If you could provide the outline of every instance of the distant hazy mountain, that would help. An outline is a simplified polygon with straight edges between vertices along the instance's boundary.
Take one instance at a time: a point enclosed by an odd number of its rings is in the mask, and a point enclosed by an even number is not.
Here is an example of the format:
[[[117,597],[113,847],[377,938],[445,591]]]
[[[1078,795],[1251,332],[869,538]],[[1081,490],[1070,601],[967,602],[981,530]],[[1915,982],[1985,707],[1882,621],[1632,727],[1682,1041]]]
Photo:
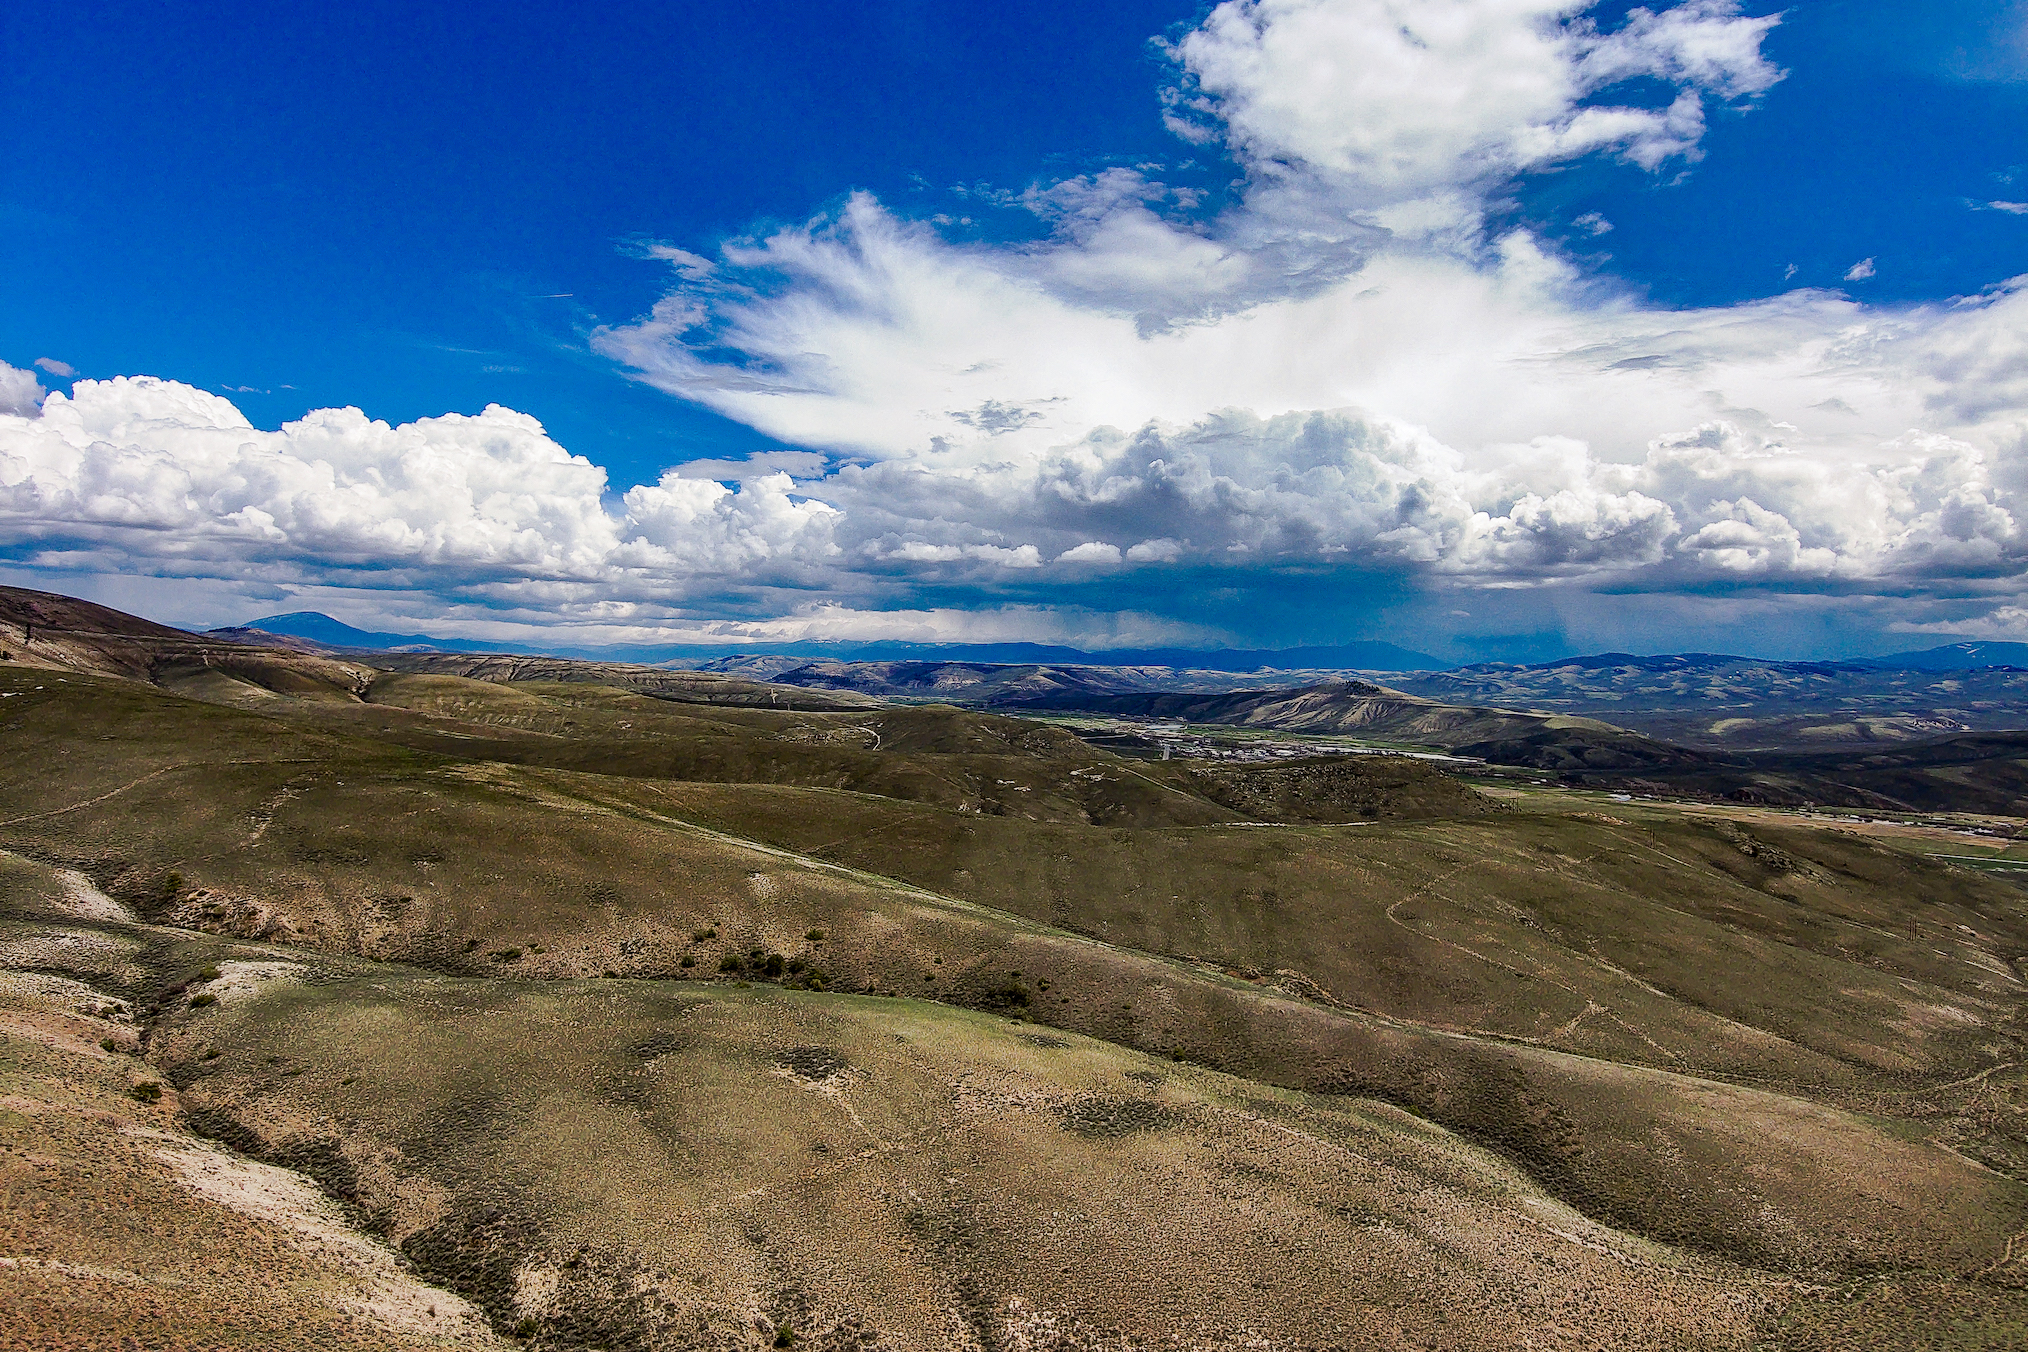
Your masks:
[[[640,645],[535,645],[361,630],[320,612],[294,612],[251,620],[230,632],[244,641],[247,630],[294,637],[335,648],[536,654],[720,669],[762,679],[810,661],[848,663],[924,661],[1023,666],[1163,667],[1248,674],[1262,670],[1499,673],[1606,671],[1659,674],[1751,668],[1823,674],[1885,670],[1947,671],[2028,666],[2028,643],[1973,642],[1843,662],[1788,662],[1710,653],[1643,655],[1623,653],[1591,654],[1520,666],[1501,663],[1462,665],[1383,641],[1276,649],[1137,648],[1096,651],[1034,643],[952,644],[814,642],[752,646]]]
[[[251,620],[233,628],[233,632],[249,630],[305,639],[334,648],[376,650],[418,649],[463,652],[532,651],[515,645],[367,631],[359,629],[320,612],[293,612]]]
[[[306,639],[335,648],[548,654],[634,662],[663,662],[700,666],[754,659],[792,657],[806,661],[877,662],[932,660],[998,664],[1126,667],[1159,666],[1248,673],[1262,669],[1423,671],[1443,669],[1452,665],[1430,655],[1380,641],[1284,649],[1209,649],[1159,648],[1089,651],[1061,646],[1025,643],[979,644],[854,643],[822,642],[752,646],[641,645],[536,647],[524,644],[366,631],[319,612],[295,612],[249,620],[234,631],[254,630]]]
[[[2028,669],[2028,643],[2012,642],[1964,642],[1935,648],[1901,653],[1867,660],[1867,665],[1916,670],[1963,670],[1994,667],[2014,667]]]
[[[850,691],[886,697],[928,698],[986,706],[1032,705],[1054,699],[1076,699],[1142,692],[1162,687],[1155,675],[1128,668],[1094,668],[1088,665],[1006,664],[926,661],[853,662],[822,661],[805,663],[767,677],[780,684],[827,691]]]
[[[1093,652],[1036,645],[927,645],[915,651],[953,659],[984,662],[1026,661],[1107,666],[1163,666],[1246,673],[1266,668],[1286,670],[1363,670],[1400,671],[1443,670],[1456,664],[1384,641],[1363,641],[1335,646],[1309,646],[1284,649],[1220,649],[1152,648]],[[856,660],[878,660],[862,656]]]
[[[1137,648],[1096,651],[1041,644],[806,643],[735,649],[702,650],[691,648],[665,650],[671,658],[696,658],[700,663],[726,664],[766,659],[783,671],[789,668],[771,660],[786,657],[847,663],[924,661],[1017,666],[1160,667],[1250,674],[1264,669],[1317,671],[1332,670],[1416,671],[1441,670],[1456,665],[1426,654],[1381,641],[1364,641],[1345,645],[1266,649]]]
[[[1958,666],[1921,665],[1910,659],[1930,654],[1846,662],[1785,662],[1719,654],[1640,655],[1607,653],[1528,665],[1480,664],[1441,672],[1403,673],[1386,678],[1393,687],[1447,703],[1544,710],[1597,717],[1676,744],[1710,748],[1793,748],[1902,743],[1967,732],[2028,728],[2028,666],[1987,665],[2013,645],[1985,644],[1935,650],[1960,655]]]

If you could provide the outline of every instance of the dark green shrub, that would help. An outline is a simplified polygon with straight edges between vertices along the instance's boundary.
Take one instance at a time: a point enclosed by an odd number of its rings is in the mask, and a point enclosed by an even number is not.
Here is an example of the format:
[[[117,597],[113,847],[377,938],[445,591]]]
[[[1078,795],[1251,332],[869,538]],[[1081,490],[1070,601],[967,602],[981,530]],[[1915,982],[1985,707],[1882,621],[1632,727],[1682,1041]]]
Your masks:
[[[205,1051],[202,1055],[200,1059],[206,1061],[218,1059],[222,1054],[219,1049],[212,1048]]]
[[[786,971],[792,974],[798,974],[806,969],[807,963],[801,958],[791,958],[786,964]]]
[[[119,1050],[118,1044],[110,1036],[101,1040],[99,1044],[103,1050],[110,1054],[116,1054]]]
[[[208,993],[203,993],[192,997],[189,1002],[191,1008],[201,1008],[216,1003],[216,997]]]
[[[695,958],[687,954],[681,958],[679,965],[684,968],[691,968],[695,966]]]
[[[501,963],[510,963],[518,961],[522,956],[522,950],[518,948],[508,948],[499,950],[494,950],[489,953],[490,960]]]
[[[1011,981],[1000,986],[990,989],[984,993],[983,1000],[990,1007],[1002,1008],[1025,1007],[1029,1004],[1031,997],[1027,989],[1017,982]]]
[[[720,960],[719,971],[729,973],[741,971],[743,965],[742,960],[736,955],[729,954]]]
[[[781,977],[786,969],[786,961],[780,953],[772,953],[767,955],[761,966],[761,970],[768,979],[775,979]]]
[[[205,981],[214,981],[220,978],[220,969],[214,964],[207,964],[198,974],[199,979]]]
[[[136,1100],[146,1104],[154,1104],[160,1101],[163,1089],[159,1083],[151,1082],[140,1082],[131,1087],[128,1094]]]
[[[708,927],[692,931],[691,936],[692,942],[703,942],[717,937],[717,932],[715,928]]]
[[[806,939],[812,942],[820,942],[826,938],[826,931],[818,928],[812,928],[806,932]]]

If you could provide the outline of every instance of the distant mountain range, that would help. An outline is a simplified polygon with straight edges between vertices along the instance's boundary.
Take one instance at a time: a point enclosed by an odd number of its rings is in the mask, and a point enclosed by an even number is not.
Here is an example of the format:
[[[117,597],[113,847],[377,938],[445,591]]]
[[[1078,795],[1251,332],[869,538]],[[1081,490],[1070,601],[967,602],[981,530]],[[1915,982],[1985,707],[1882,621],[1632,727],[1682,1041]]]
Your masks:
[[[329,647],[381,651],[499,652],[567,656],[599,660],[704,665],[718,660],[760,657],[857,662],[931,659],[992,664],[1172,667],[1241,673],[1264,669],[1421,671],[1446,669],[1454,663],[1383,641],[1277,649],[1222,649],[1148,648],[1093,651],[1035,643],[953,644],[818,642],[766,645],[546,646],[366,631],[319,612],[294,612],[259,618],[217,633],[242,637],[253,632],[306,639]]]
[[[1649,655],[1605,653],[1523,665],[1494,663],[1460,664],[1384,641],[1273,649],[1132,648],[1095,651],[1036,643],[956,644],[820,642],[752,645],[541,645],[366,631],[314,610],[267,616],[215,633],[253,642],[257,633],[302,639],[333,648],[384,651],[497,652],[701,667],[747,665],[773,672],[793,669],[792,657],[812,662],[884,662],[935,661],[1032,666],[1160,667],[1245,674],[1262,671],[1513,672],[1599,668],[1677,671],[1736,664],[1802,669],[1949,671],[2017,667],[2028,670],[2028,643],[1970,642],[1840,662],[1785,662],[1708,653]]]
[[[1876,657],[1818,661],[1772,659],[1703,652],[1647,655],[1613,652],[1575,656],[1528,664],[1491,663],[1447,664],[1441,670],[1472,672],[1533,672],[1620,669],[1660,673],[1693,671],[1748,665],[1808,672],[1879,670],[1947,671],[1998,668],[2028,670],[2028,643],[2000,642],[1965,642],[1929,649],[1908,651]]]
[[[1385,685],[1342,677],[1282,688],[1207,689],[1203,673],[1174,673],[1158,688],[1130,689],[1154,678],[1149,669],[921,662],[805,664],[771,679],[832,695],[949,701],[1011,712],[1074,711],[1129,720],[1125,728],[1091,734],[1095,744],[1142,755],[1159,741],[1133,724],[1242,728],[1252,733],[1327,734],[1434,748],[1495,764],[1555,772],[1574,782],[1667,795],[1681,793],[1794,805],[1808,802],[1890,810],[1960,810],[2018,814],[2028,789],[2028,732],[2009,730],[2028,727],[2028,670],[1926,671],[1845,663],[1775,663],[1709,654],[1648,658],[1614,653],[1535,668],[1489,666],[1450,672],[1389,674]]]
[[[256,642],[261,634],[304,639],[330,648],[382,651],[512,652],[533,653],[537,650],[518,645],[469,640],[445,639],[424,635],[408,635],[361,630],[320,612],[293,612],[251,620],[242,625],[208,631],[212,635]]]
[[[1253,673],[1224,680],[1205,670],[939,662],[805,663],[775,678],[509,654],[393,652],[365,661],[313,639],[245,627],[196,635],[61,595],[0,587],[0,670],[42,669],[122,677],[198,701],[270,712],[304,701],[336,710],[371,705],[380,734],[408,728],[406,706],[386,698],[409,673],[477,685],[581,683],[649,695],[658,701],[770,710],[894,711],[885,701],[960,703],[999,709],[1077,711],[1126,721],[1125,733],[1098,729],[1106,747],[1137,755],[1156,744],[1132,731],[1137,720],[1259,733],[1327,734],[1432,748],[1618,791],[1904,811],[1969,811],[2019,816],[2028,787],[2028,667],[1887,668],[1863,663],[1781,663],[1711,654],[1656,657],[1607,654],[1527,667],[1490,664],[1446,672],[1400,672],[1370,679]],[[1993,659],[1993,645],[1961,645],[1927,661]],[[339,640],[364,632],[348,626],[314,631]]]
[[[1959,670],[1998,667],[2012,667],[2028,670],[2028,643],[2010,642],[1964,642],[1931,649],[1906,652],[1868,660],[1868,665],[1921,670]]]
[[[1389,674],[1385,682],[1406,692],[1451,704],[1539,710],[1595,717],[1680,745],[1710,748],[1764,748],[1907,742],[1957,733],[2028,728],[2028,664],[1969,665],[1976,661],[1997,662],[2025,645],[1964,645],[1865,661],[1783,662],[1715,654],[1648,655],[1600,654],[1530,665],[1481,664],[1437,672]]]

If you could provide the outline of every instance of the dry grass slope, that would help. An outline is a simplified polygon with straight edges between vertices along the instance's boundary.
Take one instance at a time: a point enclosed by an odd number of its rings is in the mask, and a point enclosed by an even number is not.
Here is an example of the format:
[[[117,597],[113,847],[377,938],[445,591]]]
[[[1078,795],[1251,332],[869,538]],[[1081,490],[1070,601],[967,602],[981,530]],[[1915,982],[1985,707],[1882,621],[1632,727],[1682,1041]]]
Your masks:
[[[789,709],[722,686],[650,687],[607,671],[511,667],[393,671],[269,650],[272,671],[224,644],[191,669],[181,637],[125,635],[133,675],[97,674],[112,640],[44,665],[0,664],[1,1089],[17,1265],[0,1273],[0,1327],[27,1346],[116,1346],[120,1331],[208,1346],[441,1345],[984,1348],[2014,1347],[2028,1339],[2028,1057],[2021,1022],[2028,914],[2013,888],[1849,833],[1623,804],[1610,815],[1525,796],[1506,805],[1401,758],[1245,767],[1123,761],[1040,724],[942,706]],[[185,1326],[160,1291],[191,1290]]]

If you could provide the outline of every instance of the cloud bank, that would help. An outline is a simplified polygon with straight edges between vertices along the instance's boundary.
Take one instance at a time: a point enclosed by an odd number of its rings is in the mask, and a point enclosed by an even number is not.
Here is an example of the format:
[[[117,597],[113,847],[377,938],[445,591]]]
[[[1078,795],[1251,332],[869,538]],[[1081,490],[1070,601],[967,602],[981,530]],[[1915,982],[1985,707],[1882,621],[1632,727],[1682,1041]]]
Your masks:
[[[826,540],[833,507],[793,495],[787,474],[765,474],[737,487],[668,473],[656,484],[632,487],[610,504],[605,471],[554,443],[535,419],[494,405],[476,416],[450,414],[392,428],[352,408],[319,410],[272,433],[257,429],[226,399],[175,382],[125,377],[77,382],[70,395],[48,393],[38,409],[0,415],[0,514],[12,552],[38,558],[84,551],[124,567],[325,582],[366,569],[447,586],[549,582],[605,583],[631,573],[672,586],[705,575],[754,577],[773,566],[837,552]]]
[[[682,467],[620,493],[526,417],[498,407],[395,427],[336,409],[264,433],[219,397],[152,379],[89,381],[45,398],[32,374],[0,369],[0,540],[20,562],[428,594],[549,622],[714,633],[1037,637],[1099,645],[1205,635],[1202,589],[1243,597],[1351,578],[1446,610],[1495,611],[1519,594],[1741,595],[1845,598],[1874,625],[2017,626],[2028,553],[2028,278],[1949,302],[1892,308],[1807,289],[1731,307],[1669,311],[1583,273],[1539,237],[1488,225],[1518,175],[1601,155],[1664,174],[1695,162],[1710,117],[1746,114],[1784,75],[1761,52],[1777,16],[1749,16],[1727,0],[1692,0],[1601,27],[1581,0],[1228,0],[1173,46],[1162,109],[1178,136],[1231,158],[1241,186],[1223,211],[1140,170],[1119,169],[1003,195],[1043,226],[1034,242],[963,245],[860,194],[820,218],[703,253],[662,246],[671,288],[641,319],[594,333],[593,346],[641,380],[806,450]]]

